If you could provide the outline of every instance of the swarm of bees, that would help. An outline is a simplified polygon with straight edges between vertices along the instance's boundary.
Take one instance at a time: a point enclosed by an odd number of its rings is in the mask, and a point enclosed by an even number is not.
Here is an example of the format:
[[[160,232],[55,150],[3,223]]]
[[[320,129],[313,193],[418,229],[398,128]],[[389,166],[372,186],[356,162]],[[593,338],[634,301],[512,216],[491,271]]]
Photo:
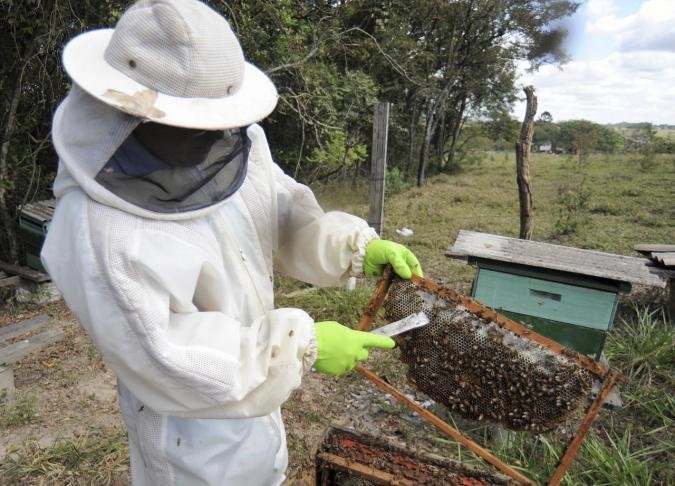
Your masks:
[[[578,414],[583,407],[592,384],[590,373],[570,359],[555,353],[533,341],[521,337],[495,323],[478,317],[465,309],[420,288],[408,281],[397,280],[392,284],[384,304],[385,316],[388,320],[397,320],[422,310],[430,319],[430,324],[407,333],[398,338],[402,359],[408,366],[408,377],[418,389],[464,418],[501,424],[509,429],[542,432],[551,430]]]

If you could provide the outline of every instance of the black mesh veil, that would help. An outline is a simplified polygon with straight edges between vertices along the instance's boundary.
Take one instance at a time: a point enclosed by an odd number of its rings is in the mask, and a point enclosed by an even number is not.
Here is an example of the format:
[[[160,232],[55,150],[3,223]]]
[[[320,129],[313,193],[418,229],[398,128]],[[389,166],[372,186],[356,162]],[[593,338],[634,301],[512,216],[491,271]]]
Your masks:
[[[151,131],[151,141],[147,136],[148,129],[136,130],[126,139],[96,176],[96,181],[111,192],[128,202],[144,209],[160,213],[174,213],[192,211],[210,206],[226,199],[237,191],[245,179],[251,143],[244,128],[213,132],[165,127]]]

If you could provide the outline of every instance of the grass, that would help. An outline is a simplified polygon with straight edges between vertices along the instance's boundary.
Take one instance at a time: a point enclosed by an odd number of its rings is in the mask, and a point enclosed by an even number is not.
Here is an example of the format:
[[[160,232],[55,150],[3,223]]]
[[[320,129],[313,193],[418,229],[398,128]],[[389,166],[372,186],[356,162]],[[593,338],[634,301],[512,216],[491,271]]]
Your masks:
[[[276,306],[280,308],[287,307],[296,307],[301,308],[307,312],[317,321],[330,320],[338,320],[342,323],[351,327],[355,327],[372,292],[372,287],[364,283],[357,286],[353,291],[330,289],[318,289],[297,294],[293,296],[278,296],[276,300]]]
[[[36,398],[30,395],[20,395],[14,400],[5,400],[3,396],[3,402],[0,408],[0,427],[7,428],[12,427],[16,427],[28,424],[34,421],[37,416],[37,403]]]
[[[57,439],[53,444],[45,447],[34,441],[29,441],[21,447],[9,450],[6,459],[0,466],[0,476],[5,484],[19,484],[23,485],[44,484],[74,485],[87,484],[106,485],[121,484],[128,471],[128,456],[126,432],[120,429],[103,429],[95,430],[70,438]]]
[[[626,485],[674,484],[672,464],[675,459],[673,428],[675,420],[675,331],[663,308],[650,299],[637,306],[633,297],[630,303],[621,307],[617,324],[605,348],[611,364],[625,372],[631,382],[621,390],[626,407],[615,413],[603,412],[592,428],[563,484]],[[671,156],[657,156],[647,170],[628,155],[591,156],[583,167],[588,198],[570,231],[560,231],[561,196],[578,164],[571,157],[537,154],[533,158],[531,170],[535,211],[534,216],[534,239],[634,256],[633,245],[646,242],[669,243],[675,241],[675,210],[674,201],[675,159]],[[510,154],[489,157],[453,176],[441,175],[431,178],[425,188],[410,188],[387,200],[383,236],[406,244],[419,256],[426,274],[468,292],[473,275],[473,268],[444,258],[444,252],[454,241],[460,228],[513,236],[518,234],[518,199],[515,183],[515,162]],[[532,436],[526,433],[509,433],[507,439],[494,446],[499,456],[537,481],[544,482],[550,477],[567,442],[551,435]],[[318,189],[319,198],[326,208],[346,210],[365,217],[367,209],[367,188],[358,186],[351,192],[328,185]],[[477,464],[481,462],[458,445],[453,454],[462,461]],[[414,229],[414,235],[408,238],[399,237],[394,230],[405,226]],[[328,307],[328,315],[337,320],[342,318],[341,309]],[[299,305],[315,306],[314,297],[309,295]],[[331,298],[322,292],[317,300],[324,301]],[[453,443],[445,438],[434,438],[441,443]]]
[[[673,182],[675,178],[675,155],[656,155],[653,167],[646,171],[628,155],[592,155],[585,166],[587,176],[586,183],[590,191],[587,220],[571,234],[560,235],[555,227],[560,206],[559,189],[568,185],[569,175],[577,163],[569,157],[543,154],[533,154],[531,169],[534,209],[534,239],[628,255],[633,254],[632,246],[640,242],[675,242],[675,214]],[[456,175],[440,175],[432,178],[424,188],[410,188],[389,199],[386,206],[384,236],[409,245],[421,258],[423,264],[438,276],[467,282],[473,273],[466,265],[453,264],[444,257],[444,252],[455,239],[460,228],[517,237],[519,226],[518,196],[515,184],[515,161],[512,154],[504,153],[468,168]],[[367,187],[362,184],[347,190],[341,186],[327,185],[317,189],[319,199],[328,209],[342,209],[361,216],[367,215]],[[396,235],[395,228],[412,228],[416,234],[407,238]]]
[[[675,418],[675,363],[673,355],[673,324],[653,297],[643,301],[633,296],[629,305],[623,305],[605,349],[611,364],[630,376],[630,383],[621,390],[626,407],[615,413],[604,411],[592,428],[565,480],[564,485],[630,485],[675,484],[672,471],[675,460],[672,437]],[[667,243],[675,241],[673,196],[674,160],[666,156],[656,158],[653,165],[645,170],[628,156],[592,156],[584,167],[590,194],[582,223],[564,235],[555,229],[559,208],[559,189],[564,186],[575,162],[564,156],[534,155],[531,170],[535,211],[535,239],[631,255],[634,243]],[[513,236],[518,234],[518,202],[515,184],[515,162],[511,153],[493,154],[454,175],[433,176],[424,188],[400,186],[387,200],[383,236],[408,245],[420,258],[426,274],[468,293],[474,268],[448,259],[443,255],[461,228]],[[118,478],[126,478],[128,461],[125,432],[118,429],[91,429],[86,433],[45,446],[31,441],[13,450],[0,465],[0,484],[114,484]],[[276,279],[277,307],[301,307],[317,320],[335,320],[352,326],[358,321],[372,290],[372,282],[362,280],[353,292],[337,289],[314,289],[280,276]],[[546,482],[564,449],[565,441],[553,436],[510,432],[505,440],[491,445],[500,457],[539,482]],[[307,468],[311,464],[310,451],[314,444],[303,440],[307,427],[322,428],[331,418],[327,402],[338,401],[349,382],[368,387],[357,377],[350,376],[322,382],[322,397],[313,396],[287,405],[296,408],[302,428],[288,428],[292,462],[301,458]],[[361,181],[357,185],[327,184],[314,189],[326,209],[341,209],[365,217],[367,210],[367,185]],[[396,384],[403,379],[403,370],[392,352],[374,352],[368,364]],[[2,410],[2,418],[18,425],[35,420],[37,411],[28,398],[21,406]],[[462,462],[481,464],[472,454],[433,429],[429,437]],[[405,238],[395,234],[395,228],[412,227],[415,235]],[[398,404],[385,406],[393,417],[405,413]],[[92,361],[99,354],[90,346],[81,350]],[[405,439],[417,440],[408,428],[404,430]],[[469,431],[483,442],[483,431]]]
[[[606,351],[614,363],[624,371],[634,383],[639,383],[643,386],[651,386],[656,381],[661,381],[672,379],[672,372],[675,367],[675,330],[665,315],[665,309],[654,309],[634,307],[634,318],[629,321],[624,318],[620,318],[620,323],[614,333],[610,335]]]

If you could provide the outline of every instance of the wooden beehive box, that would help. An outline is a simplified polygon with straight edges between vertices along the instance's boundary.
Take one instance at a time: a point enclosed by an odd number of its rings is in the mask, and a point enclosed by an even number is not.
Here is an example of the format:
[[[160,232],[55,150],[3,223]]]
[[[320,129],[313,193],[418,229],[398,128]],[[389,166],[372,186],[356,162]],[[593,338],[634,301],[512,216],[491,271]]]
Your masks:
[[[619,294],[630,291],[632,282],[664,288],[671,276],[666,271],[651,266],[649,260],[501,236],[462,230],[447,256],[465,259],[477,268],[472,289],[473,298],[515,320],[525,322],[537,332],[579,352],[599,358],[609,331],[613,325]]]
[[[44,272],[45,270],[40,259],[40,254],[49,226],[51,222],[56,204],[56,200],[45,200],[28,204],[22,207],[19,211],[19,236],[24,247],[27,266],[37,271]]]

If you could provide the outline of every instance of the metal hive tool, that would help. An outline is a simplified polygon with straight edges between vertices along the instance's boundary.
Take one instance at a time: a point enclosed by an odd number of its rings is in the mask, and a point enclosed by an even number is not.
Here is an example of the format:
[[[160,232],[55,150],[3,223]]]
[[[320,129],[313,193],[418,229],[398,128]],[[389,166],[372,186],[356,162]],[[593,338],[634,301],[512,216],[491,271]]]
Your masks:
[[[512,430],[548,431],[570,418],[580,417],[592,384],[591,374],[573,360],[533,341],[520,336],[494,322],[475,315],[462,306],[442,298],[409,281],[395,280],[390,287],[384,305],[386,320],[397,320],[422,310],[431,321],[429,325],[416,329],[397,338],[403,362],[408,364],[408,376],[418,389],[465,418],[498,423]]]
[[[421,310],[426,312],[432,323],[398,338],[403,358],[409,365],[409,376],[418,388],[461,415],[476,419],[497,422],[510,428],[535,432],[550,430],[578,413],[582,419],[547,485],[559,485],[605,401],[617,382],[627,380],[621,373],[547,338],[477,302],[430,280],[413,275],[411,281],[403,282],[394,277],[390,266],[379,281],[358,326],[358,330],[370,330],[384,303],[386,319],[394,320]],[[407,396],[389,383],[361,365],[357,365],[356,369],[361,375],[490,464],[520,484],[534,484],[529,478],[503,462],[491,452]],[[590,405],[585,407],[587,399],[591,399],[591,379],[601,381],[600,389]]]

